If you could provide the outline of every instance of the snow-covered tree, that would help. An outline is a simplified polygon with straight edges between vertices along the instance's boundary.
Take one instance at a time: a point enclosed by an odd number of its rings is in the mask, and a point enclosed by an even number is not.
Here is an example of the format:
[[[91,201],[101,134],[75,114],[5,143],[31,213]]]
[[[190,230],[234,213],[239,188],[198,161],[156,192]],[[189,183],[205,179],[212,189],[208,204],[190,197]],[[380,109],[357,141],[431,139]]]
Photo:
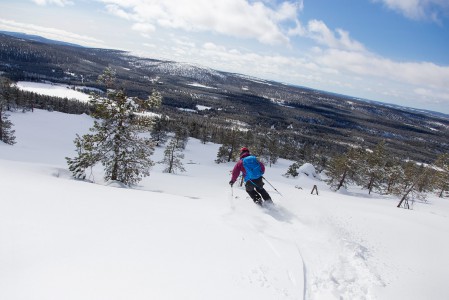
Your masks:
[[[76,178],[86,178],[85,170],[100,162],[103,166],[105,172],[104,179],[118,181],[128,185],[136,183],[149,174],[149,170],[153,163],[150,158],[154,150],[154,145],[151,140],[140,135],[143,127],[141,118],[136,117],[135,113],[150,107],[151,97],[147,102],[136,98],[128,98],[123,89],[115,89],[115,72],[108,67],[98,79],[108,88],[106,98],[99,95],[92,96],[91,102],[94,108],[93,115],[96,119],[93,126],[90,130],[92,133],[76,137],[75,144],[79,155],[74,158],[66,158],[70,169]]]
[[[149,107],[153,108],[157,108],[161,107],[163,98],[161,94],[161,93],[154,89],[153,89],[151,94],[146,103],[143,103],[142,109],[148,108]]]

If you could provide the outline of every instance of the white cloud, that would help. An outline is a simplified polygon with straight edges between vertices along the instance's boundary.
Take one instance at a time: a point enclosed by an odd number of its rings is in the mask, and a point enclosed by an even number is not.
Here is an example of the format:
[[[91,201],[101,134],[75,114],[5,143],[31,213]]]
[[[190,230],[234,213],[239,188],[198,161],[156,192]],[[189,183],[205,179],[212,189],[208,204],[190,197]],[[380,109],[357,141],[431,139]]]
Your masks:
[[[283,2],[279,7],[278,9],[273,11],[274,14],[272,18],[278,21],[291,20],[295,20],[297,17],[298,12],[302,9],[301,5],[297,3],[287,2]]]
[[[131,20],[133,19],[132,14],[130,14],[125,11],[118,6],[116,5],[106,5],[106,10],[111,14],[127,20]]]
[[[185,47],[194,48],[196,47],[195,43],[191,41],[187,38],[173,38],[173,42],[178,45],[181,46]]]
[[[333,31],[327,27],[324,22],[312,19],[305,28],[298,23],[296,28],[290,32],[305,37],[310,37],[325,48],[313,47],[308,58],[308,62],[303,62],[302,67],[311,72],[314,81],[336,87],[343,87],[356,91],[369,90],[371,95],[382,95],[398,99],[402,98],[408,101],[418,100],[422,103],[438,103],[449,102],[449,66],[441,66],[427,62],[398,62],[382,57],[370,52],[358,41],[351,39],[349,33],[341,29]],[[347,81],[338,79],[344,77]],[[352,81],[351,85],[344,84]],[[386,83],[379,86],[379,82]]]
[[[341,72],[347,72],[356,75],[377,77],[416,86],[426,86],[430,88],[445,89],[449,91],[449,67],[441,66],[432,63],[420,62],[397,62],[366,52],[353,52],[335,49],[329,49],[320,56],[315,58],[320,65],[338,70]]]
[[[0,19],[0,30],[9,31],[14,31],[21,32],[34,35],[39,35],[51,39],[73,43],[80,44],[85,46],[98,47],[102,47],[104,42],[92,37],[81,35],[63,30],[54,28],[40,26],[36,25],[17,22],[12,20]]]
[[[147,43],[142,44],[146,47],[156,49],[157,47],[155,44]]]
[[[151,25],[153,24],[143,23],[135,23],[134,25],[133,23],[132,29],[141,33],[146,34],[153,33],[155,30],[155,26]]]
[[[380,100],[390,102],[396,102],[401,105],[416,105],[424,108],[438,110],[449,105],[449,66],[439,66],[433,63],[421,62],[398,62],[374,55],[368,52],[354,52],[335,49],[329,49],[324,51],[320,54],[318,53],[312,58],[318,66],[318,72],[329,79],[336,78],[341,78],[341,82],[351,82],[354,86],[349,89],[345,89],[339,92],[356,95],[358,94],[362,97]],[[326,76],[322,71],[323,68],[329,68],[338,72],[338,77],[332,75]],[[328,85],[323,89],[330,90],[339,86]],[[384,97],[380,98],[382,94]]]
[[[31,1],[37,4],[42,6],[54,4],[60,6],[72,5],[73,3],[72,1],[68,0],[33,0]]]
[[[417,95],[423,98],[431,100],[433,103],[440,104],[444,101],[445,103],[445,101],[449,102],[449,94],[446,92],[442,91],[438,91],[422,88],[417,88],[412,91]]]
[[[449,13],[449,1],[445,0],[373,0],[373,2],[379,2],[383,3],[386,7],[390,9],[398,12],[402,14],[408,18],[417,20],[422,19],[431,19],[438,20],[438,15],[444,11]]]
[[[295,27],[289,29],[288,31],[288,35],[291,36],[305,36],[307,32],[306,30],[307,29],[303,27],[299,20],[296,20],[295,23]]]
[[[349,37],[349,33],[341,29],[337,29],[336,33],[330,30],[324,22],[317,20],[310,20],[305,33],[303,33],[317,42],[330,48],[341,49],[353,51],[365,51],[365,47],[360,42],[353,40]]]
[[[187,31],[212,32],[234,37],[254,39],[267,44],[287,44],[289,39],[281,23],[288,21],[297,22],[297,14],[303,7],[302,0],[295,3],[287,1],[277,4],[269,5],[265,3],[245,0],[193,0],[189,1],[179,0],[100,0],[106,4],[109,12],[117,16],[140,23],[145,23],[156,26]]]

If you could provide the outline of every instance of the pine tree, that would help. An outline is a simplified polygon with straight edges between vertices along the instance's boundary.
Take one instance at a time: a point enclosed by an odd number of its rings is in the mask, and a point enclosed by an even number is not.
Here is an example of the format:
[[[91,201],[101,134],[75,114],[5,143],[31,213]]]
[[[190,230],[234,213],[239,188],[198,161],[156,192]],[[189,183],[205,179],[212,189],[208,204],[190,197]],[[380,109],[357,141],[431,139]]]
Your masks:
[[[267,160],[271,168],[272,164],[276,164],[277,160],[278,160],[280,155],[279,140],[279,136],[274,130],[270,130],[266,136],[266,140],[267,146],[266,148]]]
[[[434,185],[433,185],[436,172],[433,166],[427,166],[423,164],[421,164],[419,168],[419,172],[417,173],[420,175],[416,186],[419,193],[421,193],[425,196],[426,193],[434,190]],[[426,174],[426,176],[421,176],[422,174]]]
[[[241,140],[240,136],[241,132],[237,129],[231,129],[230,131],[226,132],[223,139],[222,144],[219,149],[217,155],[217,159],[214,161],[217,163],[229,162],[237,158],[238,150],[241,145]]]
[[[366,159],[361,170],[362,181],[369,192],[370,195],[373,189],[381,190],[381,184],[385,175],[385,164],[387,159],[387,155],[385,149],[385,142],[383,141],[378,144],[374,150],[366,155]]]
[[[185,168],[183,167],[182,160],[184,157],[182,151],[185,147],[184,143],[183,136],[175,135],[170,141],[167,146],[164,152],[164,158],[160,163],[167,165],[163,172],[170,173],[176,173],[176,171],[185,172]]]
[[[209,122],[204,122],[200,128],[199,130],[198,137],[203,144],[205,144],[210,141],[212,140],[212,132],[214,128],[213,124]]]
[[[395,195],[399,193],[399,188],[400,184],[403,180],[404,176],[404,170],[400,162],[397,159],[391,158],[385,163],[385,170],[384,179],[383,192],[386,194],[395,194]]]
[[[7,87],[1,83],[0,88],[0,141],[1,141],[7,144],[11,145],[15,144],[15,138],[14,133],[16,132],[12,129],[13,123],[8,119],[9,115],[7,114],[6,110],[8,106],[8,101],[7,97],[9,97],[9,95],[6,91]]]
[[[443,197],[443,195],[445,191],[449,191],[449,153],[444,153],[446,154],[441,154],[436,160],[434,164],[437,170],[434,183],[435,187],[438,191],[439,197]]]
[[[306,142],[302,147],[300,150],[300,154],[303,161],[306,162],[310,162],[313,160],[314,152],[314,145],[309,142]]]
[[[301,149],[302,145],[303,145],[300,138],[298,134],[288,132],[287,134],[283,135],[281,135],[282,139],[281,156],[284,158],[296,161],[302,163],[303,161],[303,157],[300,157],[300,153],[299,149]]]
[[[403,169],[404,173],[403,174],[403,179],[401,183],[401,187],[402,191],[401,192],[406,190],[412,185],[414,181],[419,175],[419,171],[418,167],[416,163],[411,161],[407,161],[404,166]]]
[[[359,182],[359,175],[358,173],[360,169],[361,163],[360,163],[363,156],[363,150],[360,148],[350,148],[346,153],[341,155],[337,155],[331,158],[328,169],[326,173],[328,177],[327,181],[330,186],[338,190],[342,187],[346,187],[348,183]]]
[[[96,119],[90,133],[75,139],[75,145],[79,155],[73,159],[66,158],[70,169],[76,178],[85,178],[85,170],[100,162],[103,166],[105,172],[104,179],[121,182],[128,185],[135,184],[144,177],[149,175],[149,169],[153,164],[150,158],[154,150],[154,146],[150,139],[142,137],[138,134],[142,131],[143,126],[140,119],[134,113],[150,107],[151,97],[147,102],[136,98],[128,98],[122,89],[113,89],[115,85],[115,72],[108,67],[99,77],[99,81],[105,84],[108,89],[106,98],[95,94],[91,100],[94,110],[93,115]]]
[[[287,171],[285,175],[283,176],[288,177],[297,177],[299,175],[298,170],[300,166],[300,163],[296,162],[295,162],[289,166]]]
[[[12,88],[11,86],[12,82],[7,78],[3,77],[0,77],[0,98],[2,102],[1,104],[2,106],[2,110],[11,111],[16,110],[17,106],[16,100],[18,97],[18,89],[16,88]]]
[[[327,168],[328,161],[328,157],[325,155],[321,153],[316,153],[312,162],[313,165],[318,173],[320,173]]]
[[[7,144],[11,145],[15,144],[15,138],[14,134],[15,132],[12,128],[13,125],[11,121],[7,118],[10,116],[6,113],[4,105],[4,101],[0,98],[0,141],[1,141]]]
[[[426,196],[424,192],[429,187],[428,183],[428,179],[431,178],[432,170],[431,168],[427,167],[422,164],[419,166],[412,162],[408,162],[404,170],[405,175],[404,178],[406,178],[403,185],[404,187],[402,190],[401,199],[397,206],[398,208],[401,207],[408,209],[410,209],[410,204],[409,206],[408,200],[421,199],[425,199]]]
[[[151,94],[149,98],[146,103],[143,103],[142,107],[143,109],[148,108],[157,108],[161,107],[163,98],[161,94],[161,93],[154,89],[153,89]]]
[[[162,116],[154,118],[154,121],[151,129],[151,133],[152,141],[156,143],[156,146],[159,146],[167,141],[168,137],[167,132],[167,125],[168,127],[167,121],[167,117],[163,115]]]
[[[181,151],[185,149],[188,141],[189,136],[189,132],[185,127],[181,126],[176,126],[174,130],[175,134],[175,138],[177,139],[176,146],[177,149],[181,150]]]

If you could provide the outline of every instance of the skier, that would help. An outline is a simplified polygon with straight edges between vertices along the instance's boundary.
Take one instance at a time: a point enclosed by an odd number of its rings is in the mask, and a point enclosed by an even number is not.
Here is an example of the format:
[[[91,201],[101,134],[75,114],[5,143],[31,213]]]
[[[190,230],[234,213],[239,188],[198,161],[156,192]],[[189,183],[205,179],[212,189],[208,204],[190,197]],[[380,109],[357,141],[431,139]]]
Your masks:
[[[263,163],[258,161],[254,155],[251,155],[249,149],[243,146],[240,151],[240,159],[235,165],[233,170],[231,179],[229,183],[232,187],[235,182],[240,174],[241,171],[244,177],[246,191],[256,204],[262,206],[262,198],[264,201],[264,203],[273,204],[271,197],[263,187],[264,184],[262,180],[262,177],[265,171],[265,167]]]

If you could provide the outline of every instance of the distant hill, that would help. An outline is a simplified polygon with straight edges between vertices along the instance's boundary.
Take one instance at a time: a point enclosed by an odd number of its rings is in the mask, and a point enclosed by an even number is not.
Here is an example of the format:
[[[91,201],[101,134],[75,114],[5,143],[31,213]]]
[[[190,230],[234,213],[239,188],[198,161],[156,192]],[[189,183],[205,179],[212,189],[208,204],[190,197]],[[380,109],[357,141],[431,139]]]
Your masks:
[[[382,103],[261,79],[245,75],[219,71],[191,64],[134,56],[124,51],[108,49],[96,49],[69,45],[65,43],[44,43],[0,33],[0,73],[13,80],[46,81],[102,88],[96,80],[106,67],[111,67],[116,70],[119,84],[126,89],[127,94],[145,99],[156,88],[163,96],[162,112],[176,118],[195,119],[197,123],[204,122],[214,122],[227,127],[237,126],[249,131],[267,132],[274,128],[285,144],[300,146],[308,145],[312,151],[320,151],[330,155],[341,152],[354,145],[371,148],[384,139],[389,150],[401,157],[430,162],[440,154],[449,152],[449,117],[443,114]],[[198,106],[210,109],[197,110]]]
[[[83,47],[83,46],[72,43],[49,39],[36,35],[31,35],[23,33],[18,32],[0,31],[0,34],[10,35],[11,36],[22,39],[39,42],[49,44],[59,45],[63,45],[77,47]]]

